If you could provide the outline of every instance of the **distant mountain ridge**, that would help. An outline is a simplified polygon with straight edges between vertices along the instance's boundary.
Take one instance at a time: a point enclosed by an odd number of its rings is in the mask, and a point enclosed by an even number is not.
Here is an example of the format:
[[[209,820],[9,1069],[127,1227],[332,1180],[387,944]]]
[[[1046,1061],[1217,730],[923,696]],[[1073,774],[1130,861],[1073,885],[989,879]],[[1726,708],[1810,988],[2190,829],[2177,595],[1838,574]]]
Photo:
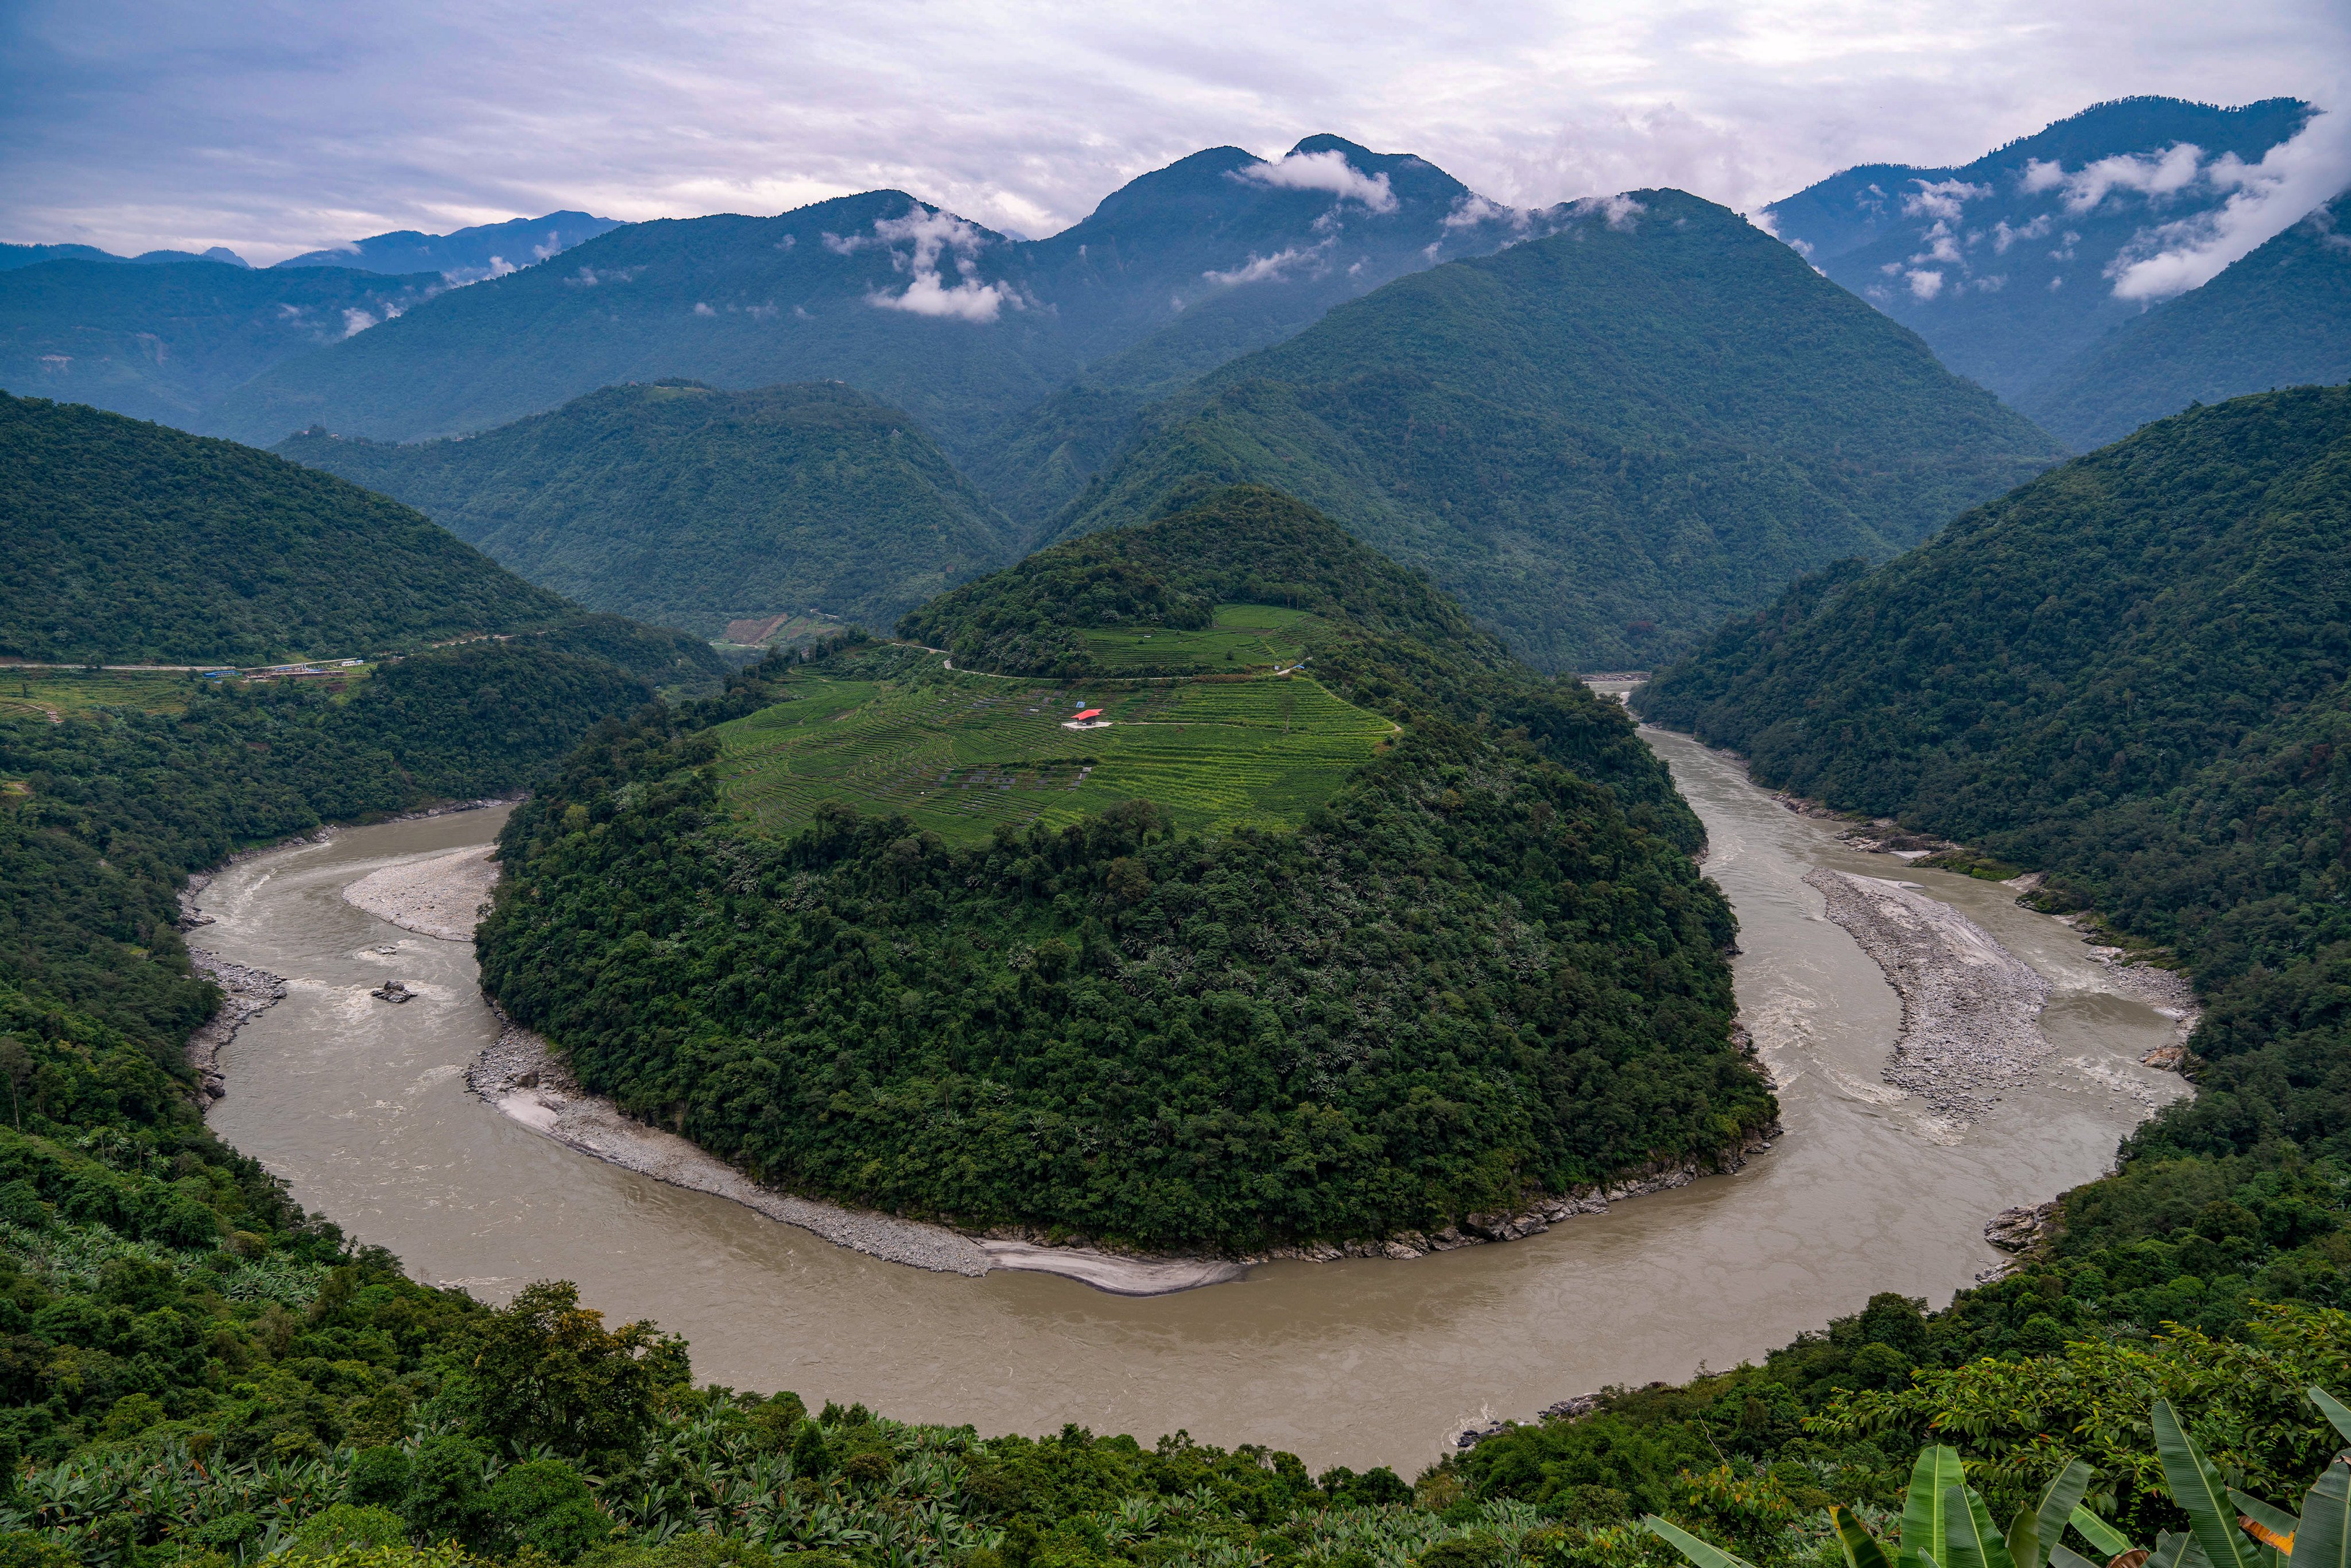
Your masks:
[[[438,235],[413,231],[389,232],[338,246],[305,253],[274,264],[273,269],[331,267],[389,274],[438,272],[453,283],[471,282],[505,274],[549,258],[620,225],[619,221],[568,210],[542,215],[464,228]]]
[[[251,265],[226,246],[214,246],[202,253],[173,250],[156,250],[131,256],[119,256],[93,246],[77,244],[40,245],[0,244],[0,270],[9,270],[57,260],[73,260],[134,265],[158,265],[206,261],[245,268]]]
[[[204,408],[275,362],[317,350],[412,308],[446,287],[437,273],[392,277],[341,268],[255,270],[200,261],[149,266],[64,259],[0,273],[0,385],[16,392],[80,402],[186,428],[201,423]]]
[[[2309,103],[2282,97],[2231,109],[2145,96],[2095,106],[1963,165],[1938,168],[1874,163],[1845,170],[1764,209],[1777,232],[1834,279],[1921,334],[1951,369],[2013,399],[2054,374],[2111,329],[2142,313],[2144,300],[2115,295],[2114,275],[2161,242],[2168,225],[2191,224],[2218,210],[2231,191],[2232,164],[2257,164],[2268,151],[2303,132],[2315,111]]]
[[[1012,530],[908,416],[848,387],[829,382],[724,393],[696,382],[676,381],[605,388],[549,412],[469,438],[401,445],[305,433],[278,445],[279,455],[330,472],[416,507],[523,577],[590,606],[716,638],[732,622],[810,609],[880,630],[938,591],[1001,564],[1018,552]]]
[[[1130,183],[1074,227],[1042,241],[1015,241],[898,191],[862,193],[766,218],[728,215],[627,225],[590,240],[549,266],[455,292],[332,351],[281,364],[213,406],[202,422],[214,433],[265,444],[312,424],[381,441],[472,433],[541,411],[601,385],[684,376],[726,389],[837,378],[910,413],[995,493],[1029,493],[1025,474],[998,474],[988,460],[1029,413],[1102,360],[1150,343],[1149,362],[1122,378],[1158,390],[1301,328],[1335,302],[1449,256],[1489,252],[1525,232],[1525,216],[1490,204],[1425,161],[1315,136],[1276,161],[1214,148]],[[1100,455],[1100,440],[1081,448],[1034,507],[1059,503]],[[1029,444],[1048,465],[1068,442],[1050,432]]]
[[[2053,376],[2021,395],[2019,407],[2077,449],[2096,446],[2199,401],[2213,404],[2246,393],[2297,385],[2340,383],[2351,379],[2351,193],[2346,193],[2234,263],[2208,283],[2113,329]]]
[[[1337,309],[1288,341],[1235,361],[1146,413],[1139,440],[1053,522],[1055,538],[1149,518],[1226,483],[1264,484],[1301,497],[1384,552],[1424,570],[1541,668],[1641,668],[1686,646],[1734,608],[1760,603],[1790,578],[1845,554],[1891,555],[1968,505],[1999,493],[2061,455],[2055,444],[1987,393],[1950,376],[1917,338],[1823,278],[1736,214],[1677,191],[1646,191],[1544,214],[1548,236],[1409,276]]]

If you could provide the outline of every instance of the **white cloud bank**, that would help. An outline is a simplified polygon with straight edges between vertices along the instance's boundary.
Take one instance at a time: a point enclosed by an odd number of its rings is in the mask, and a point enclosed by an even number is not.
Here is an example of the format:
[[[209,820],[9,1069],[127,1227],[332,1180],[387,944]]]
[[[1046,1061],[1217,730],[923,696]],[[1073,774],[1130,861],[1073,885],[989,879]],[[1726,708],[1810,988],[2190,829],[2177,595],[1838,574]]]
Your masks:
[[[1386,173],[1367,176],[1354,167],[1342,152],[1334,149],[1312,152],[1291,152],[1276,162],[1261,162],[1233,172],[1233,179],[1276,188],[1326,192],[1344,201],[1357,202],[1373,213],[1393,213],[1398,204]]]
[[[2272,149],[2258,163],[2247,165],[2231,154],[2212,161],[2198,172],[2203,182],[2230,193],[2219,210],[2157,226],[2137,237],[2109,272],[2116,296],[2153,302],[2196,287],[2351,186],[2351,116],[2335,112],[2319,115],[2294,139]]]
[[[845,253],[865,243],[876,243],[890,249],[894,268],[912,274],[903,291],[872,290],[864,297],[872,306],[927,317],[990,323],[1008,306],[1018,308],[1024,304],[1016,292],[999,283],[982,283],[970,276],[975,261],[988,238],[978,227],[948,213],[916,205],[901,218],[876,220],[870,242],[861,237],[841,242],[828,235],[826,244]],[[947,284],[938,264],[945,254],[958,275],[957,282]],[[911,252],[900,252],[898,246],[911,244]]]

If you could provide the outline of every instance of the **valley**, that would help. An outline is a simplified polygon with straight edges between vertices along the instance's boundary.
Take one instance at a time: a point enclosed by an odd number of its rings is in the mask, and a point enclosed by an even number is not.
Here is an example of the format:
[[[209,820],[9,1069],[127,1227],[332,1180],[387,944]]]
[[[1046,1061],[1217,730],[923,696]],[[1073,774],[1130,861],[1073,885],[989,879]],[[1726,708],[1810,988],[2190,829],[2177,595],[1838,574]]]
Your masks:
[[[370,25],[442,69],[395,89],[339,12],[283,17],[265,99],[190,125],[182,95],[254,77],[226,46],[106,97],[172,29],[89,48],[120,17],[46,18],[18,232],[0,252],[0,1568],[2324,1568],[2350,1535],[2351,1000],[2351,141],[2308,72],[2323,27],[2203,18],[2191,51],[2158,3],[2124,52],[2064,15],[1994,63],[1977,19],[1823,22],[1577,26],[1535,11],[1332,26],[1295,60],[1230,71],[1281,8],[1238,26],[922,12],[920,47],[872,49],[897,16],[663,16],[601,60],[592,7],[507,50],[520,10],[423,26],[396,0]],[[99,102],[182,134],[81,190],[59,161]],[[1415,55],[1410,115],[1386,67],[1281,105],[1281,78],[1369,59],[1372,38]],[[2170,52],[2232,102],[2092,93]],[[1329,111],[1457,162],[1301,130]],[[1773,116],[1722,96],[1729,70],[1777,85]]]
[[[1787,1134],[1740,1170],[1571,1218],[1531,1239],[1418,1259],[1260,1263],[1243,1282],[1151,1299],[1118,1298],[1044,1275],[998,1271],[974,1281],[880,1262],[732,1203],[579,1154],[508,1120],[465,1089],[461,1076],[501,1027],[478,998],[468,949],[388,926],[343,903],[340,889],[373,869],[486,841],[500,826],[494,812],[359,830],[245,862],[204,894],[207,942],[235,959],[290,977],[293,990],[232,1045],[215,1127],[292,1180],[299,1200],[393,1247],[419,1272],[496,1301],[559,1267],[618,1316],[654,1314],[691,1337],[703,1375],[755,1388],[787,1383],[811,1401],[862,1399],[915,1420],[975,1421],[985,1430],[1186,1428],[1296,1452],[1311,1464],[1418,1470],[1464,1427],[1533,1411],[1590,1387],[1686,1376],[1696,1360],[1759,1355],[1817,1322],[1817,1302],[1896,1290],[1940,1301],[2001,1258],[1980,1239],[1985,1219],[2098,1175],[2118,1136],[2180,1086],[2137,1060],[2171,1037],[2172,1022],[2116,988],[2077,934],[1992,885],[1851,850],[1829,824],[1787,811],[1726,759],[1671,735],[1652,734],[1709,833],[1709,862],[1740,916],[1739,1003],[1779,1086]],[[1802,879],[1817,865],[1915,881],[1967,913],[2049,980],[2052,1063],[1961,1137],[1878,1078],[1901,1019],[1896,998]],[[402,975],[424,998],[397,1009],[365,998],[387,973]]]

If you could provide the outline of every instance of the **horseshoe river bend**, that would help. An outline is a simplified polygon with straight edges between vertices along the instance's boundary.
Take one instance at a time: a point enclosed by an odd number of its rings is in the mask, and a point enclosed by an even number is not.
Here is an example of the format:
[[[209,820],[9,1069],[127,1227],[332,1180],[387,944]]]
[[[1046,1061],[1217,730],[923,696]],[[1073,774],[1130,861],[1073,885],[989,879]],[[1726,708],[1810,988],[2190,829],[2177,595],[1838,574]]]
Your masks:
[[[208,1118],[219,1134],[287,1180],[296,1199],[364,1241],[392,1249],[415,1275],[501,1301],[533,1279],[569,1277],[609,1319],[651,1318],[690,1339],[697,1379],[865,1405],[895,1417],[1041,1434],[1069,1422],[1149,1440],[1180,1427],[1203,1442],[1267,1444],[1322,1467],[1388,1465],[1410,1478],[1465,1428],[1609,1385],[1673,1379],[1760,1354],[1889,1289],[1940,1304],[2001,1258],[1981,1233],[1996,1211],[2037,1204],[2109,1168],[2118,1136],[2185,1085],[2140,1059],[2175,1039],[2176,1023],[2105,967],[2071,926],[2016,906],[2014,890],[1863,852],[1750,784],[1736,761],[1677,735],[1645,730],[1709,831],[1707,870],[1729,894],[1741,925],[1735,975],[1742,1018],[1780,1088],[1784,1134],[1739,1171],[1573,1217],[1530,1239],[1415,1258],[1261,1263],[1235,1281],[1138,1299],[1037,1272],[934,1273],[853,1252],[728,1200],[597,1160],[509,1118],[467,1090],[464,1073],[500,1031],[476,987],[472,945],[400,929],[345,902],[341,890],[371,873],[490,841],[503,808],[355,829],[236,861],[201,892],[204,950],[286,978],[287,997],[249,1022],[222,1054],[227,1092]],[[2034,1062],[1968,1120],[1916,1070],[1887,1075],[1905,1010],[1884,969],[1828,912],[1838,872],[1902,883],[1904,908],[1964,915],[2011,996],[2045,996]],[[393,977],[418,994],[399,1007],[369,996]]]

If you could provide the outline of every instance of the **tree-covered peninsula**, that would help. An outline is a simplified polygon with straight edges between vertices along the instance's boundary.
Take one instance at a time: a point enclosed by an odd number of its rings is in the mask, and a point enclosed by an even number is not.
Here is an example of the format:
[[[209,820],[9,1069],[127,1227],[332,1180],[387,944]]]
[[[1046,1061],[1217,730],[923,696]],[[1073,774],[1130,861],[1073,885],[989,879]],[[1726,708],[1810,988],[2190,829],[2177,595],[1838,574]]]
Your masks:
[[[586,1086],[789,1188],[977,1227],[1019,1226],[1137,1248],[1230,1250],[1433,1232],[1660,1163],[1712,1162],[1772,1118],[1770,1090],[1731,1041],[1728,908],[1688,858],[1696,826],[1616,707],[1513,663],[1427,587],[1286,497],[1238,488],[1155,524],[1056,548],[910,617],[908,627],[1000,667],[969,674],[914,647],[839,641],[810,659],[770,658],[716,698],[603,727],[512,821],[501,848],[509,871],[479,937],[486,987],[519,1019],[553,1038]],[[1102,734],[1062,727],[1064,640],[1094,636],[1104,658],[1200,627],[1217,605],[1297,612],[1309,663],[1214,658],[1205,672],[1088,681],[1081,698],[1116,716],[1129,696],[1143,708]],[[1044,798],[1126,729],[1152,732],[1159,793],[1056,821]],[[986,747],[1029,736],[1033,754],[978,763],[990,789],[1040,796],[1029,821],[962,817],[965,776],[933,747]],[[1324,744],[1332,703],[1372,722],[1360,761],[1309,789],[1279,766],[1283,740]],[[771,829],[743,805],[762,769],[801,785]],[[866,749],[864,767],[828,769],[831,737],[845,725]],[[872,704],[901,704],[894,727],[862,726]],[[1262,689],[1289,709],[1231,706]]]

